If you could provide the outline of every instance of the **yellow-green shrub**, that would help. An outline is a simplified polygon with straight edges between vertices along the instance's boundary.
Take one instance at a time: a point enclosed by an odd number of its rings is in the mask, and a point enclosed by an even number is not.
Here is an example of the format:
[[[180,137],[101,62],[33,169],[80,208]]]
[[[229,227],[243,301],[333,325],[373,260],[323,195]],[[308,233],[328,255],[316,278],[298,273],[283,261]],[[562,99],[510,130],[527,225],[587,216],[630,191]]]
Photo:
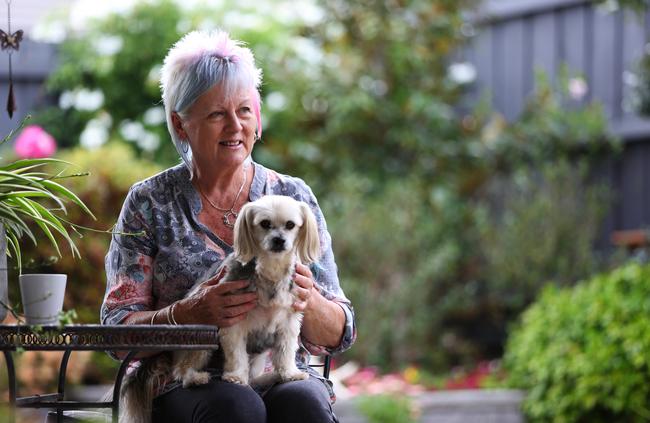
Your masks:
[[[511,385],[528,390],[523,409],[531,421],[556,422],[638,422],[650,420],[650,282],[650,266],[631,263],[608,273],[599,275],[572,288],[562,289],[547,287],[537,301],[523,314],[520,325],[514,330],[507,346],[505,361]]]

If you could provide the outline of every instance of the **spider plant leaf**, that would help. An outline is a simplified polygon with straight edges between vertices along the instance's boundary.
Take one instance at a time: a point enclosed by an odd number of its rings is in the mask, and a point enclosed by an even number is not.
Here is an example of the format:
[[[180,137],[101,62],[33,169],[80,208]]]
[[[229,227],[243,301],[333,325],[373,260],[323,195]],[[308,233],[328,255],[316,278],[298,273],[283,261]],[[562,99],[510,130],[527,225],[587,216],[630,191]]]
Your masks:
[[[8,231],[12,231],[14,233],[18,236],[25,234],[36,244],[36,240],[32,233],[30,229],[24,221],[22,217],[17,214],[13,207],[5,202],[0,202],[0,219],[3,223]]]
[[[18,189],[23,189],[19,191],[0,192],[0,201],[3,199],[7,199],[17,197],[26,197],[30,198],[35,197],[48,198],[57,203],[58,207],[64,210],[67,215],[67,213],[65,205],[60,198],[46,189],[41,189],[34,187],[23,186],[17,185],[13,186],[11,187]]]
[[[49,228],[48,229],[48,224],[54,226],[54,224],[42,215],[40,209],[43,209],[43,206],[35,202],[31,201],[21,198],[15,198],[14,201],[22,206],[22,209],[25,214],[29,215],[32,220],[37,224],[50,240],[52,242],[56,244],[56,241],[53,236]],[[56,245],[57,253],[61,254],[57,246]]]
[[[18,197],[45,197],[49,198],[56,203],[58,207],[67,213],[65,205],[61,199],[56,195],[52,193],[45,188],[40,188],[32,186],[25,186],[10,184],[0,184],[0,188],[13,188],[11,191],[5,192],[0,191],[0,201],[9,201],[13,198]]]
[[[44,165],[34,165],[32,166],[28,166],[23,168],[13,169],[5,169],[4,167],[0,167],[1,172],[2,171],[11,172],[15,174],[19,174],[24,176],[29,175],[38,175],[38,174],[47,176],[49,174],[46,172],[38,172],[35,170]]]
[[[83,210],[95,220],[97,219],[90,210],[80,198],[70,190],[62,185],[50,180],[44,180],[40,182],[52,192],[55,192],[69,199],[79,206]]]
[[[63,224],[62,220],[48,209],[39,203],[32,200],[25,200],[30,202],[33,207],[40,213],[45,223],[51,226],[65,238],[68,243],[73,255],[74,256],[81,257],[80,253],[70,234],[66,228]]]
[[[13,256],[18,264],[18,269],[20,275],[22,272],[22,259],[21,252],[17,236],[13,233],[7,232],[7,238],[8,244],[13,252]],[[10,251],[9,249],[6,251]]]
[[[27,121],[31,118],[31,115],[26,115],[17,127],[13,129],[0,141],[0,145],[4,144],[5,143],[12,138],[13,138],[14,134],[21,130],[25,125]]]
[[[20,173],[22,176],[35,179],[46,179],[50,178],[50,174],[46,172],[40,172],[33,171],[29,172],[24,172]]]
[[[42,220],[42,219],[38,212],[28,205],[24,204],[22,199],[11,199],[4,202],[10,207],[10,211],[16,217],[14,218],[19,225],[16,234],[19,235],[26,235],[30,237],[36,246],[37,242],[32,230],[26,223],[24,217],[26,217],[30,220]]]
[[[43,206],[39,203],[32,200],[25,200],[30,202],[31,206],[38,211],[43,219],[47,221],[49,225],[53,226],[59,232],[64,235],[68,234],[67,230],[62,224],[59,218],[56,216],[49,210]]]
[[[18,160],[9,164],[2,166],[0,166],[0,170],[8,171],[21,172],[36,167],[42,166],[48,164],[63,164],[71,166],[76,166],[72,163],[60,159],[52,158],[41,158],[39,159],[26,159]]]
[[[0,170],[0,182],[7,181],[12,181],[16,180],[28,185],[35,185],[37,186],[41,184],[42,181],[39,177],[39,179],[27,177],[13,172],[9,171]]]
[[[46,188],[40,184],[34,184],[30,183],[28,184],[12,183],[8,182],[4,183],[0,182],[0,189],[10,189],[7,191],[3,191],[3,193],[10,194],[16,190],[21,190],[42,191],[46,191]]]
[[[39,190],[23,190],[25,191],[20,191],[0,192],[0,199],[8,197],[29,197],[48,198],[55,199],[56,197],[49,193]]]

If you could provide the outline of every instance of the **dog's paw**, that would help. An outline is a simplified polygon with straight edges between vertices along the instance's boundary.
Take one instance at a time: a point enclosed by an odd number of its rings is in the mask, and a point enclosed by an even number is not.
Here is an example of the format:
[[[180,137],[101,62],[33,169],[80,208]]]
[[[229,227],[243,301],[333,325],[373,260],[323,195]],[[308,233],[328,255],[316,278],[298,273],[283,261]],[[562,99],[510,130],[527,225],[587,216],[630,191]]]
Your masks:
[[[237,373],[228,373],[228,372],[223,374],[222,379],[223,380],[227,382],[232,383],[244,385],[248,385],[248,378],[244,376],[236,374]]]
[[[309,377],[309,373],[303,372],[296,370],[297,371],[280,374],[280,379],[282,383],[293,381],[305,380]]]
[[[210,379],[210,374],[207,372],[193,372],[185,375],[186,376],[182,379],[183,387],[186,388],[192,386],[203,385],[208,383]]]

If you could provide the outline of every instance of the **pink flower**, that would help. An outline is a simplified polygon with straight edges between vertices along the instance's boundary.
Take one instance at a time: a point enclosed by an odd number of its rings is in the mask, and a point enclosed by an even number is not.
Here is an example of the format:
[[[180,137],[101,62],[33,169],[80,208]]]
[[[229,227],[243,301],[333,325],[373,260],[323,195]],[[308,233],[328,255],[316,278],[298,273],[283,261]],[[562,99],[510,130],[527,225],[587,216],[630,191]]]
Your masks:
[[[576,77],[569,80],[568,85],[568,89],[570,97],[575,100],[578,101],[582,100],[588,92],[588,87],[587,83],[584,79],[580,77]]]
[[[56,150],[56,142],[53,137],[38,125],[30,125],[24,128],[16,140],[14,147],[14,149],[18,157],[22,159],[43,158],[52,156]]]

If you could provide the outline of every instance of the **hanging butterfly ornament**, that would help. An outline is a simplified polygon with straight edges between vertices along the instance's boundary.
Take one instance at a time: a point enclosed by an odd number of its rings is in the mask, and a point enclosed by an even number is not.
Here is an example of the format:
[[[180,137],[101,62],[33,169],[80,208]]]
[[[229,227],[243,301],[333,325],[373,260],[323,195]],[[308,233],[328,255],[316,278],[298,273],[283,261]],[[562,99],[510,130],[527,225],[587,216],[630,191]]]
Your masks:
[[[12,55],[14,51],[18,51],[23,37],[23,30],[19,30],[15,32],[11,33],[11,16],[10,12],[11,0],[6,0],[7,7],[8,25],[7,32],[0,30],[0,47],[3,51],[7,51],[9,55],[8,61],[9,65],[9,92],[7,100],[7,111],[10,118],[12,118],[13,114],[16,109],[16,104],[13,89],[12,64]]]

